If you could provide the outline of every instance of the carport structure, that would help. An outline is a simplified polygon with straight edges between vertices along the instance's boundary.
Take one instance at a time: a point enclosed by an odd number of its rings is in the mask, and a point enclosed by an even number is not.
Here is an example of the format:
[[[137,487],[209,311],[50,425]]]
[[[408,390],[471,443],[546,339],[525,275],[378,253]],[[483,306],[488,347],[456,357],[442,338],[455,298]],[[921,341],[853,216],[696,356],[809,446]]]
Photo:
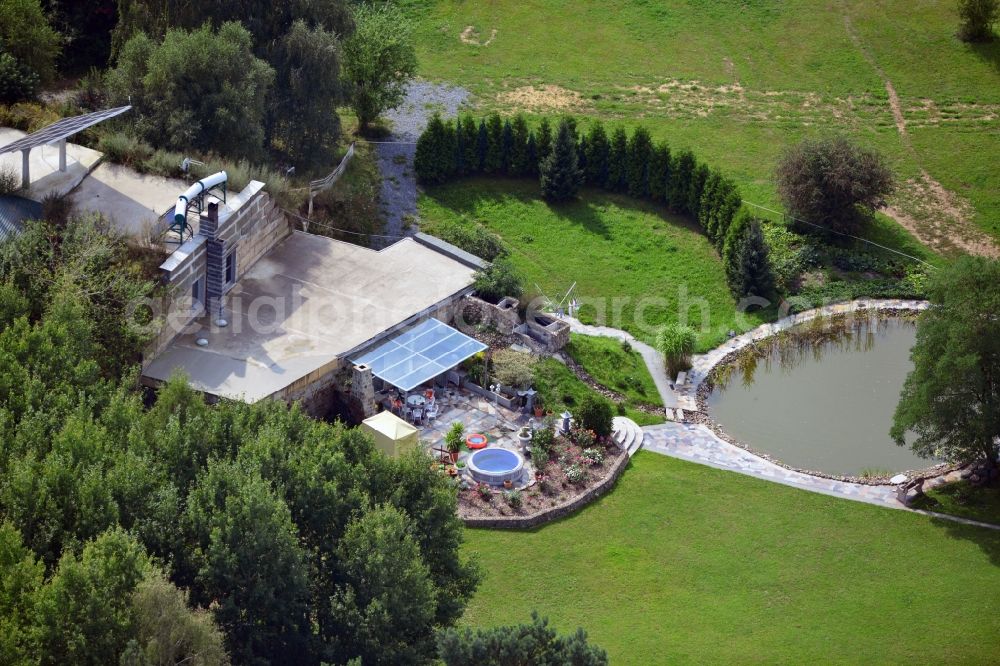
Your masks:
[[[57,145],[59,150],[59,171],[64,173],[67,169],[66,146],[68,137],[103,121],[117,116],[131,109],[131,105],[119,107],[68,118],[62,119],[42,129],[25,136],[0,148],[0,155],[20,151],[22,155],[22,189],[28,190],[30,186],[30,153],[32,149],[40,146]]]

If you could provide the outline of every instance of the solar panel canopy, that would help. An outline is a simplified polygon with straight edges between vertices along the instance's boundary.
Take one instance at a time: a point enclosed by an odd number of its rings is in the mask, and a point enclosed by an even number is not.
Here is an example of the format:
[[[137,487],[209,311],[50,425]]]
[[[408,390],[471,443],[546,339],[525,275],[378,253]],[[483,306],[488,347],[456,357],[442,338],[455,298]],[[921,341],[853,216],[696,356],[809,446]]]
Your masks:
[[[119,107],[68,118],[62,119],[42,129],[27,135],[18,140],[0,148],[0,154],[33,148],[39,146],[53,144],[96,124],[121,114],[131,109],[130,105]]]
[[[404,391],[409,391],[453,368],[469,357],[486,349],[486,345],[431,317],[366,353],[350,360],[356,365],[368,365],[375,376]]]

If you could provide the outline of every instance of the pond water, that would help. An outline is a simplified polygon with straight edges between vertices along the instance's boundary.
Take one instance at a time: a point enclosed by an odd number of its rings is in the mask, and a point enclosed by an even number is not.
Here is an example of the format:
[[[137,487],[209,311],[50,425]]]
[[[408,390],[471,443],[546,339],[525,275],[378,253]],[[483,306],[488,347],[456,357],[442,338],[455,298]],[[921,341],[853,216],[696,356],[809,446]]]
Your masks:
[[[770,350],[757,359],[747,355],[732,366],[729,377],[719,381],[707,400],[710,415],[734,438],[793,467],[846,475],[860,475],[865,469],[895,472],[924,469],[935,462],[917,457],[908,448],[896,446],[889,436],[893,413],[906,377],[912,366],[908,355],[915,341],[915,324],[908,319],[884,319],[826,328],[823,341],[813,341],[804,332],[811,324],[804,324],[781,341],[774,341]]]

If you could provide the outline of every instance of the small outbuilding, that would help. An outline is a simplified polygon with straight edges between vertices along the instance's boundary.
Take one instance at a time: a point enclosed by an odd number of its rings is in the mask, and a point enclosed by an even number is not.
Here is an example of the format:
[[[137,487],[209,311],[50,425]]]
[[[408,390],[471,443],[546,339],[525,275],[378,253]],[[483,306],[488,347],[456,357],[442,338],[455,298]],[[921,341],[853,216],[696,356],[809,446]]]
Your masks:
[[[362,421],[362,429],[374,437],[376,448],[391,457],[397,457],[419,446],[419,429],[388,411],[384,411]]]

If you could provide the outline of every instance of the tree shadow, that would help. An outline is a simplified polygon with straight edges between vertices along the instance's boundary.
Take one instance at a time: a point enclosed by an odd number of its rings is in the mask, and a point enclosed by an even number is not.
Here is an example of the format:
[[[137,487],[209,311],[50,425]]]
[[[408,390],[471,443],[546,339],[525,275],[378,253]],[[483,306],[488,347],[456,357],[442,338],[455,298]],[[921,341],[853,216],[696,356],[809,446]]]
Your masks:
[[[1000,73],[1000,37],[995,37],[991,42],[977,42],[967,43],[966,45],[974,54],[985,62],[993,67],[993,69]]]
[[[425,195],[443,207],[475,220],[484,216],[479,209],[483,203],[498,204],[513,201],[526,205],[541,202],[546,206],[549,212],[561,221],[567,221],[605,240],[612,239],[611,231],[604,220],[603,205],[610,204],[624,211],[652,214],[662,219],[665,224],[682,227],[701,232],[696,223],[692,220],[670,213],[664,206],[635,199],[623,194],[587,188],[581,190],[579,198],[563,203],[546,202],[542,197],[536,181],[501,177],[474,177],[460,180],[446,186],[426,190]]]
[[[1000,531],[961,523],[945,519],[931,517],[931,523],[944,529],[951,538],[971,541],[977,545],[989,559],[994,566],[1000,566]]]

